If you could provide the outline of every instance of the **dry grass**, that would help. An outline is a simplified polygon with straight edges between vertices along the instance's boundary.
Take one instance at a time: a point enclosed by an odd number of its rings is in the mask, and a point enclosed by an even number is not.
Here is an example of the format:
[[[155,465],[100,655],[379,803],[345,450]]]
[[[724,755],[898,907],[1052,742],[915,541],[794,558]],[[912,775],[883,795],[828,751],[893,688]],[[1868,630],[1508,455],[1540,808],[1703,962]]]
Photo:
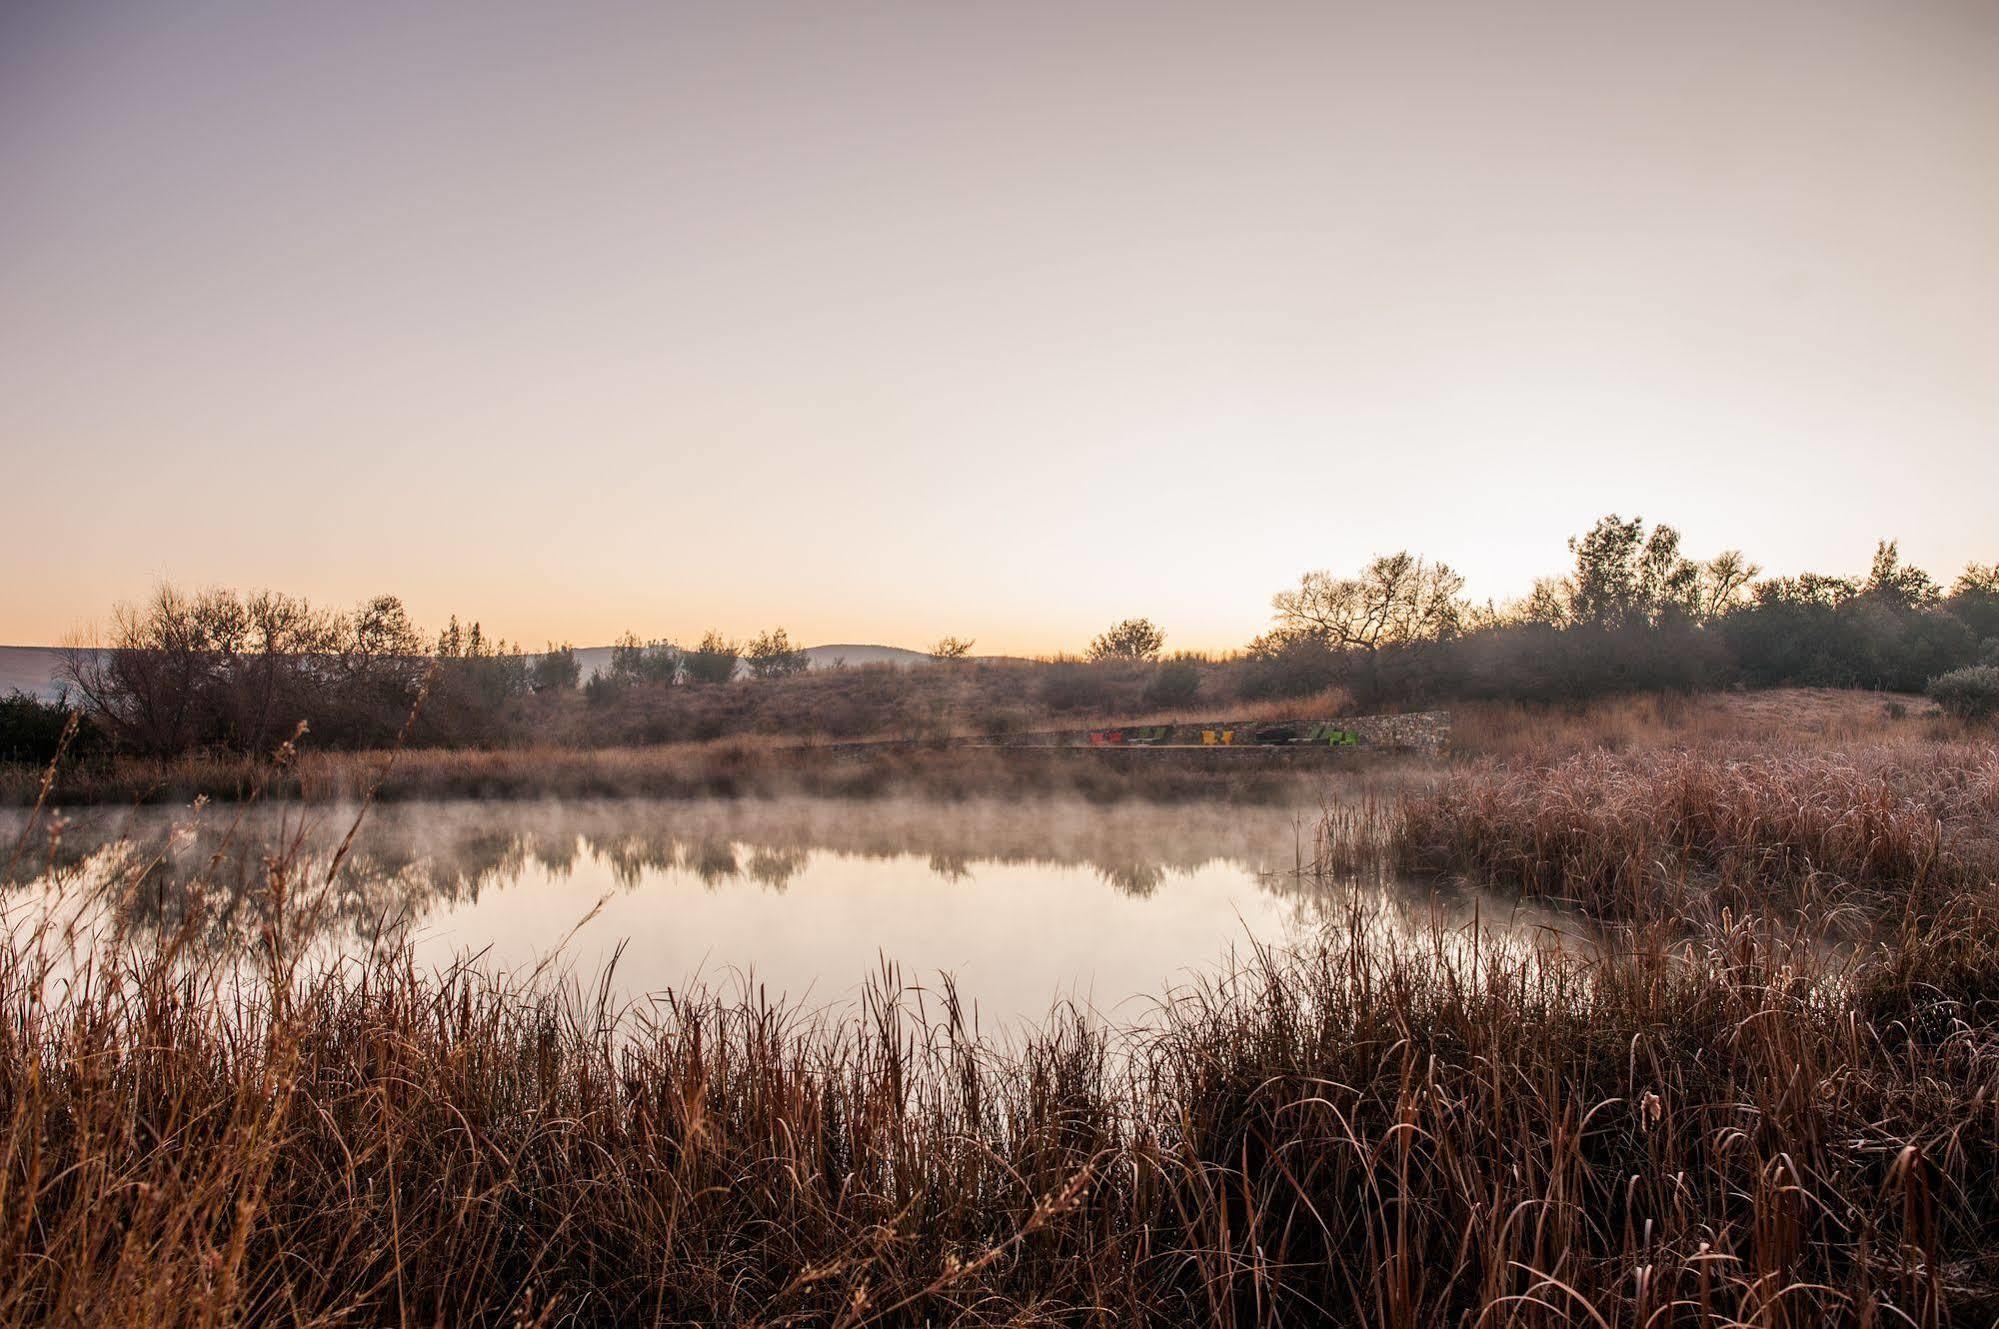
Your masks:
[[[162,763],[136,760],[66,770],[49,793],[54,804],[185,803],[195,798],[237,802],[261,791],[270,797],[317,802],[348,801],[377,786],[384,800],[650,797],[676,798],[802,795],[854,799],[909,793],[948,802],[973,797],[1075,796],[1098,803],[1128,798],[1167,802],[1196,798],[1258,803],[1310,800],[1309,788],[1329,770],[1350,767],[1365,759],[1360,753],[1241,749],[1217,757],[1171,751],[1099,752],[1088,749],[1007,750],[906,746],[848,749],[729,740],[708,744],[618,749],[418,749],[403,752],[385,777],[386,752],[301,753],[283,765],[242,757],[190,757]],[[19,766],[0,769],[0,803],[28,806],[40,797],[42,774]]]
[[[995,753],[912,744],[875,752],[859,752],[768,735],[649,746],[413,749],[404,753],[380,791],[385,799],[461,798],[720,797],[797,794],[853,798],[901,792],[946,799],[1073,793],[1099,802],[1128,796],[1166,802],[1201,796],[1260,802],[1297,797],[1300,782],[1281,761],[1216,763],[1199,759],[1106,760],[1073,754]],[[1589,751],[1729,750],[1740,754],[1976,738],[1981,730],[1941,716],[1923,699],[1827,689],[1785,689],[1757,693],[1642,694],[1560,708],[1474,701],[1452,709],[1452,750],[1461,764],[1489,758],[1534,765]],[[197,797],[232,801],[264,788],[276,796],[325,802],[351,798],[377,784],[386,753],[305,751],[282,773],[266,761],[240,756],[193,756],[166,762],[131,760],[66,769],[50,794],[56,803],[185,802]],[[1230,718],[1254,721],[1342,711],[1349,701],[1337,692],[1299,701],[1260,703],[1232,709]],[[42,770],[0,764],[0,804],[30,805],[41,793]],[[1212,715],[1200,708],[1123,716],[1121,723],[1178,723]],[[1351,754],[1372,767],[1409,767],[1410,761],[1376,754]],[[939,734],[978,731],[949,724]]]
[[[1433,794],[1359,813],[1328,839],[1391,828],[1393,852],[1494,872],[1536,892],[1587,901],[1607,924],[1590,947],[1540,952],[1511,937],[1383,916],[1365,893],[1307,954],[1262,955],[1169,1005],[1149,1030],[1117,1032],[1062,1018],[1012,1047],[971,1038],[949,998],[907,993],[886,973],[871,1000],[843,1019],[700,995],[623,1005],[602,985],[418,971],[402,953],[331,966],[304,960],[314,888],[284,854],[270,863],[268,925],[251,974],[166,939],[95,951],[78,971],[56,932],[0,958],[0,1323],[218,1323],[1378,1325],[1990,1324],[1999,1312],[1999,906],[1984,846],[1999,795],[1999,754],[1988,744],[1913,757],[1899,745],[1858,758],[1646,754],[1460,773]],[[1865,908],[1879,938],[1830,948],[1816,920]]]
[[[1589,752],[1546,766],[1488,766],[1452,774],[1401,808],[1393,839],[1402,867],[1427,874],[1456,872],[1541,897],[1579,905],[1600,916],[1632,918],[1685,908],[1690,896],[1745,912],[1864,899],[1883,913],[1882,897],[1919,901],[1930,888],[1954,889],[1999,869],[1993,834],[1999,823],[1999,749],[1987,742],[1915,746],[1901,742],[1842,753],[1806,751],[1743,758],[1709,751],[1653,751],[1624,756]]]
[[[1785,688],[1751,692],[1639,693],[1568,705],[1536,705],[1508,702],[1468,702],[1453,706],[1453,749],[1462,756],[1542,763],[1582,751],[1622,751],[1732,745],[1745,752],[1845,746],[1904,737],[1925,741],[1966,732],[1964,726],[1942,719],[1934,705],[1921,697],[1836,689]]]

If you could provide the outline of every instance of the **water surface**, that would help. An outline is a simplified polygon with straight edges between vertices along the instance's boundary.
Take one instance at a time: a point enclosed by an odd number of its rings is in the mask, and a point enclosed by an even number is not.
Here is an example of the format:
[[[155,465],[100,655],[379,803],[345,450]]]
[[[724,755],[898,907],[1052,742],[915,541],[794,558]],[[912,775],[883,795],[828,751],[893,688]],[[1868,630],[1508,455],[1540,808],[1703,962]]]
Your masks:
[[[322,943],[347,949],[406,938],[424,963],[443,965],[464,957],[513,975],[552,965],[595,976],[615,958],[614,983],[622,994],[752,985],[790,1001],[835,1005],[890,968],[906,983],[928,984],[947,972],[987,1026],[1036,1019],[1064,1000],[1120,1021],[1143,1020],[1149,1003],[1251,945],[1291,946],[1320,924],[1335,892],[1297,869],[1308,859],[1318,807],[1248,808],[1216,804],[1095,806],[1073,801],[792,800],[409,804],[373,809],[325,891],[333,853],[354,822],[354,809],[115,811],[72,815],[53,854],[39,834],[11,873],[11,901],[111,888],[122,928],[152,936],[187,929],[214,943],[255,937],[269,910],[269,863],[291,860],[294,916],[310,900]]]

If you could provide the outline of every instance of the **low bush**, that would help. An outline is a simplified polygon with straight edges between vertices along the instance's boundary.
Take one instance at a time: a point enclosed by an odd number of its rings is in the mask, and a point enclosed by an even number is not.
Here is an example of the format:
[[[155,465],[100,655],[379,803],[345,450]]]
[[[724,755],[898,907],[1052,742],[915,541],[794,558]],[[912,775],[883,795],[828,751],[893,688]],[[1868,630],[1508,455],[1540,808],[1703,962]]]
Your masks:
[[[1999,666],[1979,665],[1956,670],[1943,674],[1930,682],[1926,693],[1948,713],[1966,719],[1984,719],[1999,713]]]
[[[1202,678],[1201,663],[1192,657],[1176,657],[1160,663],[1146,684],[1140,699],[1147,708],[1158,710],[1176,709],[1192,703],[1200,691]]]

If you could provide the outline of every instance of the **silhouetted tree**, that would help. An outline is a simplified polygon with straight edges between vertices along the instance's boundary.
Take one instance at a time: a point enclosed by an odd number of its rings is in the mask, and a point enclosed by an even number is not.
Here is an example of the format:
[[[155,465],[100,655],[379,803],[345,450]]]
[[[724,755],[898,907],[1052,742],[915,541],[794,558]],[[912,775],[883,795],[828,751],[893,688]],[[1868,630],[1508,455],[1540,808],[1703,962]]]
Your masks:
[[[1147,619],[1134,618],[1122,621],[1094,639],[1086,652],[1086,658],[1094,662],[1117,660],[1149,660],[1155,658],[1163,646],[1165,634]]]
[[[1953,584],[1947,607],[1980,638],[1988,642],[1999,640],[1999,562],[1989,564],[1969,563]]]
[[[642,684],[670,686],[680,680],[684,666],[684,653],[672,642],[662,639],[645,640],[628,631],[612,645],[604,678],[607,686],[624,687]]]
[[[1923,570],[1902,562],[1897,541],[1885,540],[1878,542],[1869,577],[1863,589],[1863,594],[1897,609],[1911,609],[1935,603],[1940,597],[1939,589],[1933,579]]]
[[[698,647],[684,654],[682,664],[685,675],[691,682],[707,684],[725,683],[733,679],[736,673],[741,652],[738,644],[723,637],[718,631],[710,630],[704,636]]]
[[[559,646],[548,642],[545,651],[534,659],[529,671],[529,688],[536,693],[552,692],[558,694],[576,689],[580,683],[581,669],[573,647],[569,642]]]
[[[1456,636],[1469,609],[1460,596],[1465,580],[1445,563],[1431,563],[1404,551],[1374,558],[1358,577],[1336,577],[1325,571],[1307,572],[1295,589],[1278,592],[1272,600],[1278,637],[1311,636],[1339,648],[1364,650]]]
[[[811,662],[804,651],[794,648],[785,629],[780,627],[760,635],[751,641],[743,653],[743,658],[752,676],[761,679],[788,677],[805,671]]]

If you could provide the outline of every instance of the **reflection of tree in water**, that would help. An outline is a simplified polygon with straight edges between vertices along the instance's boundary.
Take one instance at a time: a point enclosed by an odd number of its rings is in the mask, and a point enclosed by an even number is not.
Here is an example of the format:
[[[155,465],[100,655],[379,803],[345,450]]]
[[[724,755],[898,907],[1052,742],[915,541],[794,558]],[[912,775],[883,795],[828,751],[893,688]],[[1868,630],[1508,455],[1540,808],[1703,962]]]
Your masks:
[[[1217,860],[1251,871],[1290,867],[1298,816],[1285,810],[1204,805],[954,804],[836,803],[824,800],[658,803],[633,801],[565,804],[446,803],[387,806],[370,814],[334,882],[322,888],[327,859],[351,825],[352,809],[313,808],[305,828],[306,860],[294,882],[330,931],[364,940],[441,910],[476,903],[489,886],[505,887],[535,871],[558,881],[592,866],[625,891],[667,872],[685,871],[711,889],[747,885],[780,892],[789,887],[818,851],[881,860],[916,854],[943,880],[963,880],[978,863],[1091,867],[1112,888],[1139,899],[1154,895],[1172,872],[1190,872]],[[299,811],[211,809],[196,819],[164,813],[78,814],[57,846],[59,862],[116,889],[118,917],[125,925],[159,934],[190,928],[198,937],[252,939],[268,921],[267,863],[300,828]],[[32,847],[4,869],[9,886],[42,879],[49,861]],[[1271,874],[1264,888],[1282,895],[1311,894],[1309,883]]]
[[[1122,894],[1140,899],[1152,897],[1165,879],[1167,869],[1156,863],[1099,864],[1096,871],[1099,878]]]
[[[805,868],[809,860],[809,851],[799,848],[784,848],[769,846],[758,846],[753,848],[748,862],[744,870],[749,879],[773,891],[784,891],[794,877]]]
[[[736,845],[720,840],[700,840],[686,846],[682,852],[682,865],[711,889],[735,878],[738,872]]]
[[[664,872],[676,867],[682,858],[681,846],[675,841],[637,833],[627,833],[604,837],[570,835],[571,843],[585,846],[591,855],[608,866],[614,883],[623,890],[633,889],[649,874]]]

